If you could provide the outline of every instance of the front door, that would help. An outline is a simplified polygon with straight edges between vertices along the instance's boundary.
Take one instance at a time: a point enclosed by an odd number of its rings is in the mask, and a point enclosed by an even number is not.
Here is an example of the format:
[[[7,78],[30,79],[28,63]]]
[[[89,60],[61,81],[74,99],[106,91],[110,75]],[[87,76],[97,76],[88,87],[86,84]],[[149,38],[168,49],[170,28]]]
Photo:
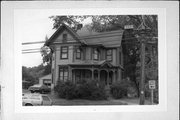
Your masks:
[[[100,73],[100,80],[103,84],[107,85],[107,72],[104,70],[103,69]]]

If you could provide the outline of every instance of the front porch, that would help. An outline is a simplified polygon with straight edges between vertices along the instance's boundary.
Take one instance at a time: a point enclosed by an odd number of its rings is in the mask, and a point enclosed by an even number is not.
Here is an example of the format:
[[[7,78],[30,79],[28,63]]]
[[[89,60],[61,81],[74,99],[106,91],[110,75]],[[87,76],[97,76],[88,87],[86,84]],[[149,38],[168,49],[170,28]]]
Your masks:
[[[114,82],[121,80],[121,68],[118,66],[114,66],[109,62],[105,61],[104,63],[100,64],[85,64],[87,65],[79,64],[71,64],[67,66],[68,70],[68,80],[69,80],[76,84],[77,83],[82,80],[97,80],[97,81],[102,83],[106,86],[108,87]]]
[[[96,80],[106,85],[107,86],[111,85],[114,82],[118,79],[117,70],[113,69],[111,70],[105,69],[101,69],[95,68],[97,69],[89,68],[71,68],[71,71],[68,73],[73,73],[71,74],[73,75],[69,74],[69,80],[73,81],[74,83],[78,83],[79,81],[86,80]]]

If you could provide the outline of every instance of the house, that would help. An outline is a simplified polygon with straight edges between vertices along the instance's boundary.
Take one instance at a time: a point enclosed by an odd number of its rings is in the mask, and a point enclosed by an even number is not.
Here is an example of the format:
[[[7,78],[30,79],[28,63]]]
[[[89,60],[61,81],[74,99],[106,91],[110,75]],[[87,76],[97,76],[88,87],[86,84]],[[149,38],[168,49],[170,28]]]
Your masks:
[[[73,83],[77,83],[81,80],[97,80],[104,83],[107,86],[111,85],[114,82],[122,79],[123,63],[123,56],[121,44],[122,38],[123,30],[119,30],[100,33],[89,31],[84,28],[76,32],[71,29],[71,28],[64,24],[52,35],[46,43],[46,45],[50,47],[53,51],[52,60],[52,85],[55,86],[58,80],[65,81],[69,80],[73,82]]]
[[[46,75],[42,77],[39,78],[39,84],[41,85],[45,85],[49,87],[50,89],[51,87],[52,82],[52,78],[51,74],[47,74],[49,75]]]

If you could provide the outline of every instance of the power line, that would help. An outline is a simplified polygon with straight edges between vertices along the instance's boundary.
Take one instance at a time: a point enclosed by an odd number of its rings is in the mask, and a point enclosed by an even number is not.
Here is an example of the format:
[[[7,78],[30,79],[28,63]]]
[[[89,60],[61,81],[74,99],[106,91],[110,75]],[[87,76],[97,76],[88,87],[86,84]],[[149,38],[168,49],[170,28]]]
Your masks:
[[[33,51],[29,52],[22,52],[22,54],[33,53],[40,53],[42,51]]]
[[[45,41],[39,41],[35,42],[30,42],[22,43],[22,45],[23,45],[36,44],[45,43]]]
[[[38,41],[36,42],[30,42],[22,43],[22,45],[36,44],[45,43],[45,41]],[[125,38],[121,40],[127,40],[138,39],[135,37],[131,37],[129,38]],[[122,36],[120,35],[113,35],[109,36],[105,36],[107,37],[111,37]],[[151,39],[155,38],[159,38],[157,37],[144,37],[147,38],[153,38]],[[67,39],[67,41],[71,41],[75,39],[73,39]],[[92,37],[88,37],[90,38],[86,38],[89,39],[94,38]],[[79,40],[83,40],[85,39],[81,39]],[[99,38],[101,38],[100,36]],[[60,38],[59,40],[61,40]],[[104,40],[103,42],[105,42]],[[108,39],[108,41],[109,41],[109,40]]]
[[[36,50],[40,50],[40,48],[37,48],[33,49],[25,49],[21,51],[27,51]]]
[[[132,38],[124,39],[122,40],[127,40],[123,42],[120,44],[136,44],[140,42],[138,41],[133,41],[131,40],[135,37],[130,37]],[[23,53],[35,53],[33,51],[35,50],[39,50],[38,53],[39,51],[40,53],[40,48],[36,48],[34,49],[27,49],[23,50],[22,49]],[[150,44],[154,44],[158,42],[156,41],[149,41],[146,43]],[[112,46],[110,45],[114,46],[112,45],[118,45],[116,43],[114,44],[109,45]],[[105,40],[107,41],[103,41],[105,42],[109,41],[110,42],[109,40]],[[116,40],[114,41],[118,41],[120,40]],[[35,51],[36,54],[37,51]],[[99,43],[98,41],[97,43]],[[130,40],[132,41],[129,41]],[[73,47],[73,49],[74,49],[74,48]],[[69,50],[70,50],[70,49],[69,48]]]

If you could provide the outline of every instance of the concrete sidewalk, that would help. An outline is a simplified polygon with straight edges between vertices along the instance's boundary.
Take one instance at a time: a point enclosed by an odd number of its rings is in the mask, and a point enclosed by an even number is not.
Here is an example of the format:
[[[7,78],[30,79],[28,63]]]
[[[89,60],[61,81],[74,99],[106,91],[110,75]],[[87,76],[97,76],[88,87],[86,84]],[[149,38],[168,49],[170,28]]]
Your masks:
[[[139,103],[140,99],[138,98],[121,98],[123,99],[118,99],[123,103],[127,103],[129,105],[139,105]],[[145,100],[145,105],[152,105],[150,100],[145,99],[147,100]],[[154,103],[153,105],[155,105]]]

